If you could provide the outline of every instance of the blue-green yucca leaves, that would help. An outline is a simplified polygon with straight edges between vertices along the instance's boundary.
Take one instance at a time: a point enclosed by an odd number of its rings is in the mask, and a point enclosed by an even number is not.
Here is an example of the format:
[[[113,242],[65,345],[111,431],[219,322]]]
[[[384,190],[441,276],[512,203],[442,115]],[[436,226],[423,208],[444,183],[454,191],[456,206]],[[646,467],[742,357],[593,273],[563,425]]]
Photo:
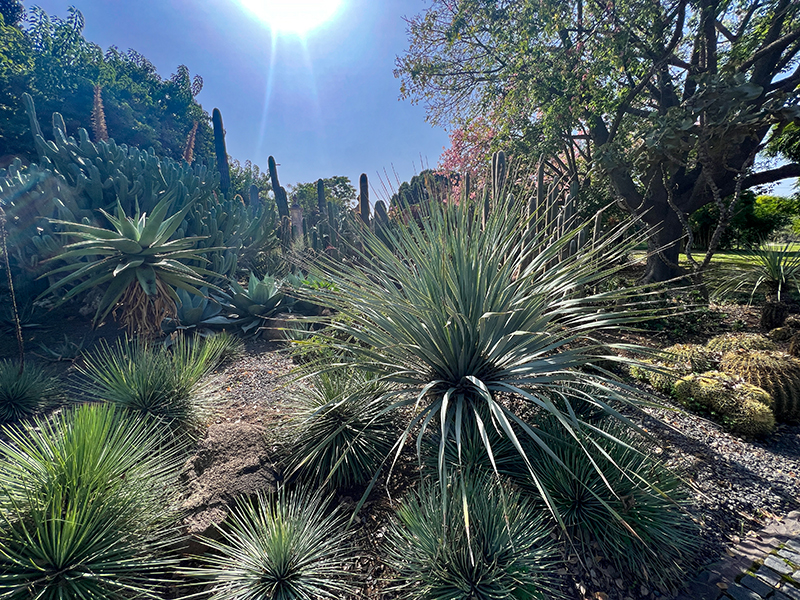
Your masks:
[[[158,598],[164,575],[178,562],[168,556],[167,547],[176,542],[177,520],[174,494],[177,474],[183,458],[176,447],[163,449],[153,425],[134,420],[110,406],[86,405],[64,412],[52,420],[4,430],[5,439],[0,445],[0,598],[11,600],[23,599],[62,600],[77,598]]]
[[[19,364],[8,360],[1,360],[0,365],[0,424],[9,423],[23,418],[30,417],[56,400],[60,394],[58,380],[44,372],[41,367],[35,367],[30,364],[20,372]]]
[[[330,510],[330,500],[300,489],[289,492],[282,488],[271,496],[259,494],[255,500],[242,500],[235,506],[220,533],[221,539],[202,539],[213,551],[198,558],[204,566],[186,570],[187,575],[201,577],[203,585],[210,585],[207,591],[195,594],[211,600],[296,600],[341,599],[355,590],[347,583],[350,577],[344,566],[353,556],[353,548],[343,519],[336,509]]]
[[[386,391],[386,385],[375,381],[371,374],[352,369],[341,368],[334,371],[317,373],[304,380],[305,386],[295,394],[299,408],[296,415],[295,436],[297,440],[290,461],[290,469],[314,480],[317,485],[327,485],[340,490],[367,483],[393,448],[397,421],[385,411],[386,403],[373,402]]]
[[[687,488],[678,477],[648,453],[648,448],[642,438],[617,422],[605,422],[597,429],[584,428],[579,433],[583,446],[552,418],[543,418],[536,425],[559,460],[555,460],[530,443],[528,450],[539,480],[555,503],[573,541],[583,550],[591,549],[608,560],[621,572],[656,583],[666,589],[674,588],[694,559],[699,548],[699,527],[686,511],[690,500]],[[536,492],[536,487],[531,480],[524,465],[518,460],[506,461],[504,471],[524,488]],[[590,461],[584,447],[597,447]]]
[[[148,299],[165,293],[173,303],[180,302],[173,288],[180,288],[197,295],[203,295],[197,288],[204,285],[215,287],[203,280],[204,276],[214,275],[205,269],[185,264],[185,260],[208,262],[201,254],[221,248],[197,248],[197,242],[202,238],[190,237],[169,241],[192,206],[189,202],[179,212],[167,217],[176,195],[167,192],[154,208],[150,215],[137,213],[134,217],[126,215],[118,203],[116,217],[100,210],[114,229],[108,229],[76,222],[53,220],[49,221],[63,227],[62,234],[83,240],[67,245],[54,259],[69,261],[66,265],[52,270],[43,276],[66,274],[43,292],[44,296],[70,284],[78,283],[61,298],[62,302],[92,288],[108,284],[94,318],[96,322],[105,318],[130,287],[137,285]]]
[[[643,292],[634,288],[594,293],[594,287],[626,265],[625,256],[646,234],[632,234],[627,222],[573,256],[566,256],[571,241],[578,239],[580,228],[555,240],[527,234],[524,202],[508,200],[490,214],[485,226],[481,226],[481,208],[468,203],[442,206],[432,204],[428,217],[387,233],[393,252],[369,231],[361,231],[365,250],[357,267],[325,260],[316,270],[335,285],[335,290],[315,290],[315,297],[346,317],[331,324],[354,342],[348,343],[331,336],[329,343],[343,352],[344,362],[375,373],[378,378],[398,386],[386,394],[394,401],[390,408],[414,407],[413,417],[398,441],[395,457],[414,429],[418,429],[417,448],[429,427],[440,430],[439,481],[447,480],[444,453],[447,440],[454,440],[459,447],[467,413],[472,415],[491,461],[492,451],[486,431],[493,426],[511,441],[522,457],[526,457],[518,436],[525,435],[544,448],[547,443],[504,401],[504,395],[514,396],[529,406],[555,415],[568,432],[581,421],[571,410],[570,398],[587,401],[622,419],[605,398],[634,403],[635,391],[614,380],[611,374],[601,369],[578,370],[598,361],[599,344],[579,345],[598,330],[612,330],[642,321],[653,311],[631,303],[630,298]]]
[[[185,336],[179,336],[169,349],[145,339],[119,340],[112,347],[101,341],[98,349],[86,356],[84,363],[76,368],[81,377],[80,390],[93,400],[115,404],[145,418],[185,433],[193,433],[199,431],[207,412],[206,408],[211,397],[207,376],[222,360],[226,353],[235,350],[237,340],[225,335],[217,335],[202,339],[192,340]]]
[[[768,298],[780,302],[792,287],[800,292],[800,252],[790,250],[791,242],[782,247],[775,247],[770,244],[765,244],[754,252],[753,260],[749,260],[747,264],[724,282],[716,291],[716,295],[723,297],[733,294],[743,288],[751,288],[750,297],[751,304],[756,293],[759,289],[765,292]]]
[[[469,474],[457,481],[452,479],[446,491],[454,508],[453,513],[444,522],[441,515],[441,488],[426,481],[403,501],[387,533],[386,545],[387,563],[396,574],[393,588],[402,598],[418,600],[542,600],[562,597],[554,588],[557,550],[542,517],[542,510],[489,472],[480,474]],[[467,517],[471,525],[471,536],[461,524]],[[463,504],[459,498],[462,488],[468,503]],[[466,504],[470,507],[468,517],[465,512]]]

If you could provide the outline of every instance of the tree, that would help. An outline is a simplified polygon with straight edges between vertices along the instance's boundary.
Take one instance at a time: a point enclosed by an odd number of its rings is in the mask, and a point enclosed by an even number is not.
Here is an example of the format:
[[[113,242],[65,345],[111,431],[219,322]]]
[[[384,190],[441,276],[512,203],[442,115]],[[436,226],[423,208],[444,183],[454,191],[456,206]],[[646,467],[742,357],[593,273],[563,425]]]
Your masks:
[[[326,202],[331,202],[341,209],[351,208],[357,199],[357,193],[349,178],[345,176],[335,176],[323,179]],[[292,202],[297,201],[306,215],[318,208],[317,183],[312,183],[299,183],[290,187],[289,194]]]
[[[0,0],[0,12],[6,25],[11,26],[16,26],[22,19],[24,15],[24,8],[19,0]]]
[[[463,124],[488,111],[497,118],[499,135],[533,151],[578,157],[591,167],[594,179],[601,178],[618,202],[654,230],[645,281],[665,281],[679,275],[678,256],[689,214],[712,202],[720,209],[721,221],[714,237],[718,241],[742,190],[800,174],[800,163],[794,162],[775,168],[755,168],[755,156],[766,142],[779,138],[789,123],[800,122],[798,52],[800,48],[800,3],[793,0],[615,0],[608,2],[581,0],[434,0],[427,12],[408,21],[410,48],[397,61],[396,75],[402,79],[402,95],[427,103],[429,118],[435,122]]]

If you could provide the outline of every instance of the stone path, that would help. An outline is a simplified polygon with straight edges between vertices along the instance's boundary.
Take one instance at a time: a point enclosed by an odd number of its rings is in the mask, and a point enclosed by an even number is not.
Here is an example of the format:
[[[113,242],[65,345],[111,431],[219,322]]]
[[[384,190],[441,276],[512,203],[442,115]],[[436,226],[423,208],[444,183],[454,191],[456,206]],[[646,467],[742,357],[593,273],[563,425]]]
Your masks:
[[[729,556],[704,570],[696,580],[688,584],[677,600],[800,600],[800,511],[795,511],[780,519],[776,519],[760,531],[748,536],[728,552]]]

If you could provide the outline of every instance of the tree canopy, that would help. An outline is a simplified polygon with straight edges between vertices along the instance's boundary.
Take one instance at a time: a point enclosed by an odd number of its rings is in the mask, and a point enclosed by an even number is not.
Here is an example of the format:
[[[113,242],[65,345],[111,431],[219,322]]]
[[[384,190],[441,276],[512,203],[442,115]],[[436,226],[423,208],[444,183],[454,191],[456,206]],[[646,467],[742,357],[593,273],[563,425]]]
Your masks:
[[[676,259],[690,213],[714,201],[724,220],[731,218],[736,197],[745,189],[800,174],[800,164],[794,161],[779,167],[756,168],[754,159],[765,143],[776,143],[791,124],[800,122],[798,52],[800,48],[800,3],[791,0],[630,0],[434,0],[426,13],[408,20],[409,48],[396,62],[404,96],[426,103],[431,121],[465,127],[478,116],[490,116],[496,136],[526,153],[548,153],[554,162],[576,173],[583,164],[585,178],[595,184],[602,182],[617,201],[655,230],[646,280],[663,281],[680,274]]]
[[[42,9],[34,8],[17,26],[6,21],[0,27],[0,158],[17,155],[32,161],[36,155],[21,97],[25,91],[31,94],[41,115],[48,115],[58,111],[64,118],[68,132],[74,134],[79,127],[90,128],[96,88],[103,103],[107,133],[118,142],[143,148],[153,147],[157,154],[179,160],[183,157],[189,135],[197,122],[192,156],[203,159],[213,155],[213,134],[208,124],[209,116],[194,99],[203,87],[200,76],[191,77],[187,68],[181,64],[170,78],[164,80],[151,62],[134,50],[123,52],[112,46],[106,52],[83,37],[84,18],[78,10],[71,8],[66,19],[48,16]],[[14,2],[6,3],[13,8]]]
[[[340,208],[351,208],[357,199],[357,193],[349,178],[345,176],[334,176],[323,179],[326,202],[331,202]],[[308,214],[317,208],[318,204],[317,195],[317,182],[311,183],[300,183],[290,186],[289,194],[292,202],[296,200],[303,210],[304,214]]]

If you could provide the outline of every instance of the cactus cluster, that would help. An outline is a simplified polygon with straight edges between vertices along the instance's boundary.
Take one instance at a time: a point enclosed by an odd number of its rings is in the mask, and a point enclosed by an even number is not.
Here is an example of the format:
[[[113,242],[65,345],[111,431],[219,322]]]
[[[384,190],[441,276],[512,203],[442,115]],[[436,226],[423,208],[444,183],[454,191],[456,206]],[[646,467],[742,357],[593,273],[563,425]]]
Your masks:
[[[793,423],[800,421],[800,360],[784,353],[772,351],[739,350],[724,354],[720,363],[721,370],[731,375],[740,377],[746,381],[763,389],[773,398],[775,418],[779,421]]]
[[[650,360],[642,361],[642,365],[632,365],[630,371],[633,377],[647,381],[655,388],[663,392],[669,393],[678,379],[692,373],[700,373],[714,369],[718,361],[718,355],[702,345],[688,344],[676,344],[663,350],[656,361]]]
[[[175,196],[171,209],[176,214],[186,206],[192,206],[172,238],[199,237],[198,247],[212,249],[202,256],[210,262],[205,267],[223,279],[235,273],[238,256],[250,254],[271,243],[275,227],[275,217],[271,207],[252,202],[246,207],[239,197],[230,199],[218,195],[218,174],[201,165],[193,166],[157,156],[152,152],[116,144],[113,139],[92,143],[85,129],[78,130],[78,140],[67,136],[63,118],[57,113],[53,114],[53,140],[45,140],[39,125],[32,99],[26,94],[24,98],[40,159],[38,164],[23,168],[17,160],[5,171],[0,171],[0,192],[9,217],[9,226],[17,266],[40,275],[39,263],[61,252],[60,227],[47,219],[105,227],[109,226],[99,209],[113,213],[118,205],[125,214],[150,214],[164,196]]]
[[[716,336],[712,338],[707,342],[706,347],[711,351],[723,353],[742,349],[745,350],[766,350],[770,351],[778,349],[776,344],[765,336],[759,334],[739,332],[740,333],[728,333]]]
[[[685,406],[690,407],[696,404],[720,417],[723,424],[733,432],[756,437],[768,435],[773,431],[775,424],[775,417],[771,408],[773,399],[765,390],[726,373],[715,371],[711,371],[700,374],[691,374],[681,378],[675,383],[674,390],[676,398]]]

